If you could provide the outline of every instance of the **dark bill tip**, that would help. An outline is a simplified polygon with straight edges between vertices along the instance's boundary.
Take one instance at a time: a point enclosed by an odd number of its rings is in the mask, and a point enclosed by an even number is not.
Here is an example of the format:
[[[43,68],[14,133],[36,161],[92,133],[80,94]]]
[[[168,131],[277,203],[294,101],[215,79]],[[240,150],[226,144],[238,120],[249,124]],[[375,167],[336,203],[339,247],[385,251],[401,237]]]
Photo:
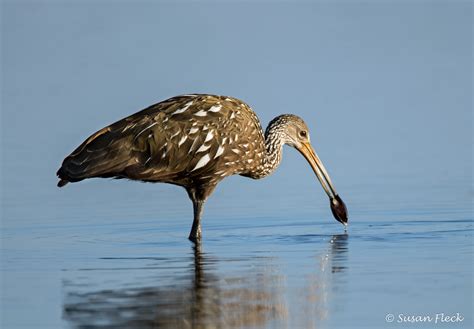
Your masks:
[[[335,197],[330,200],[330,204],[332,213],[336,220],[343,224],[345,226],[347,225],[348,219],[347,213],[347,209],[344,203],[341,198],[337,195]]]

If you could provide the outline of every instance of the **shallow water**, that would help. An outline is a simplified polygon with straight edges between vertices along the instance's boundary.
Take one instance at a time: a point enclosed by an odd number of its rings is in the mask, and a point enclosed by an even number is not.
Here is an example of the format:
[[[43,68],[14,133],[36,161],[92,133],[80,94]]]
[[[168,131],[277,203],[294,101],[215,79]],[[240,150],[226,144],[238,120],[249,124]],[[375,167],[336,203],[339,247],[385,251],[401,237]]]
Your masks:
[[[34,327],[39,328],[191,328],[329,328],[402,326],[407,327],[409,323],[386,324],[386,314],[411,315],[435,316],[439,313],[463,315],[463,322],[443,323],[443,327],[466,328],[472,326],[472,240],[473,226],[469,199],[446,200],[443,205],[433,192],[430,200],[418,200],[399,205],[398,192],[388,189],[390,198],[366,209],[357,201],[365,198],[362,193],[351,198],[351,190],[346,191],[351,223],[347,232],[334,220],[317,183],[301,197],[303,203],[316,197],[315,205],[300,209],[296,195],[287,195],[295,207],[272,206],[273,194],[260,196],[261,209],[256,209],[257,216],[252,216],[253,209],[245,206],[245,200],[253,207],[253,201],[242,198],[242,208],[231,208],[234,201],[225,199],[235,186],[243,188],[272,182],[256,182],[242,178],[232,178],[209,201],[204,222],[204,240],[196,247],[186,239],[191,222],[191,206],[183,190],[168,186],[99,180],[70,186],[62,190],[51,189],[63,202],[50,204],[48,195],[37,195],[37,219],[4,222],[2,242],[2,320],[6,328]],[[153,197],[142,199],[154,189],[171,197],[172,203],[151,204]],[[110,196],[113,190],[117,199],[124,197],[121,189],[142,192],[131,196],[125,206]],[[42,209],[57,209],[46,220],[42,215]],[[11,219],[21,211],[9,211],[6,207],[6,217]],[[94,189],[104,192],[95,194],[93,199],[85,195]],[[87,200],[83,204],[76,199],[79,194]]]

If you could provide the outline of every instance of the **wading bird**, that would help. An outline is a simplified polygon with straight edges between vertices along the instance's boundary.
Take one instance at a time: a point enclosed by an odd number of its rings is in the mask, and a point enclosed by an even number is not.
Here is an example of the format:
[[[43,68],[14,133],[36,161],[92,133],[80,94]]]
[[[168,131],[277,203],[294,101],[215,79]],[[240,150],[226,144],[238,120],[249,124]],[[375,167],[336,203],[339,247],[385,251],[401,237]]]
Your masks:
[[[88,138],[64,160],[56,175],[60,178],[57,186],[61,187],[69,183],[95,177],[110,178],[127,178],[133,180],[170,183],[184,187],[193,203],[194,219],[189,238],[193,243],[201,239],[201,216],[204,203],[220,181],[228,176],[237,174],[255,179],[259,179],[269,175],[278,167],[282,157],[282,146],[286,144],[296,148],[308,161],[329,198],[333,216],[342,224],[347,225],[347,211],[344,203],[338,195],[324,166],[311,146],[308,128],[304,121],[296,115],[286,114],[278,116],[271,121],[264,133],[256,115],[248,105],[233,97],[199,94],[174,96],[101,129]]]

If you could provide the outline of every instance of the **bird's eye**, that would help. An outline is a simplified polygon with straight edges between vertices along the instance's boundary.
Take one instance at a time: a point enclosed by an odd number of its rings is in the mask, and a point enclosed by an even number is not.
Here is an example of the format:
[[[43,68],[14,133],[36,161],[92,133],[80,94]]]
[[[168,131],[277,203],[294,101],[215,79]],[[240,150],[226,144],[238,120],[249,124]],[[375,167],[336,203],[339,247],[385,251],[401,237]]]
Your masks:
[[[302,138],[306,138],[307,136],[307,132],[303,130],[299,132],[299,136]]]

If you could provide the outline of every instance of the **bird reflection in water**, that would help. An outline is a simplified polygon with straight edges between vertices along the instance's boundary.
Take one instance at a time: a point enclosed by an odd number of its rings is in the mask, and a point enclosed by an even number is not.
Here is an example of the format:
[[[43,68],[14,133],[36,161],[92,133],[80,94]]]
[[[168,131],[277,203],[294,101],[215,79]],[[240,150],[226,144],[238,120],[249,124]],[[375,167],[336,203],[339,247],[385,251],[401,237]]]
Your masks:
[[[213,264],[211,257],[201,251],[201,244],[197,243],[193,248],[194,254],[194,266],[193,291],[191,295],[191,299],[184,302],[189,304],[189,311],[184,313],[181,319],[177,318],[173,324],[178,328],[230,328],[263,327],[270,318],[282,319],[286,318],[287,311],[281,297],[282,293],[278,284],[281,280],[281,275],[273,273],[271,265],[253,273],[238,274],[234,275],[229,274],[222,278],[217,277],[210,273],[209,265]]]
[[[300,302],[301,306],[299,316],[295,318],[293,327],[310,328],[317,328],[330,317],[334,310],[330,305],[335,305],[338,309],[343,308],[343,301],[337,300],[337,294],[333,294],[333,291],[344,288],[344,279],[342,274],[346,269],[348,246],[348,233],[335,235],[330,238],[328,247],[322,252],[318,252],[315,256],[317,260],[317,270],[311,272],[306,278],[300,294],[305,302]]]
[[[343,233],[345,234],[333,235],[331,242],[331,251],[332,259],[331,269],[332,273],[343,272],[346,268],[347,257],[348,245],[348,233]]]
[[[218,262],[225,262],[225,259],[219,260],[202,251],[201,243],[193,247],[191,267],[188,275],[169,285],[160,285],[136,288],[127,288],[123,286],[119,288],[81,293],[73,290],[76,286],[65,281],[63,286],[66,291],[63,313],[64,319],[74,328],[135,328],[139,329],[156,328],[262,328],[270,325],[287,328],[289,324],[302,324],[306,327],[314,327],[327,317],[332,275],[345,270],[344,264],[347,257],[347,235],[336,235],[331,238],[330,244],[323,254],[316,254],[319,268],[304,280],[305,300],[300,301],[304,318],[289,313],[295,311],[294,306],[288,302],[287,295],[293,293],[285,289],[285,278],[272,263],[274,259],[262,257],[251,262],[261,264],[243,273],[239,271],[229,271],[225,274],[217,273]],[[228,261],[239,261],[239,259],[231,259]]]

